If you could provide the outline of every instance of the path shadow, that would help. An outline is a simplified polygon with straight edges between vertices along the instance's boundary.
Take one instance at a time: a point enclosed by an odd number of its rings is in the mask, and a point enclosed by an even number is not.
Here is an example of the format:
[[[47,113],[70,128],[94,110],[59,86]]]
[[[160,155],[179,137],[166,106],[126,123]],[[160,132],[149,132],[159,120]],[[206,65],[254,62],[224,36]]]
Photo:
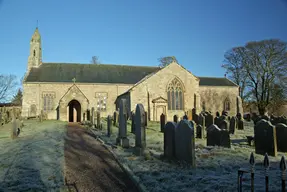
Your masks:
[[[102,146],[100,142],[97,141],[95,135],[88,130],[82,128],[77,124],[69,123],[67,127],[67,133],[65,138],[65,142],[64,149],[65,149],[66,185],[70,190],[89,191],[138,191],[136,187],[126,174],[118,165],[116,161],[110,152]]]

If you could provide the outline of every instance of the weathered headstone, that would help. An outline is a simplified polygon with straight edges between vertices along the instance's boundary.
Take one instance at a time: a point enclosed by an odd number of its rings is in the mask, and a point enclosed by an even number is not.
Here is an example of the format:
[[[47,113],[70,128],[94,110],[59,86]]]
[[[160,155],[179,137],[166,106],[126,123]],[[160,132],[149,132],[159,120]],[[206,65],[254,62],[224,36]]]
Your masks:
[[[203,135],[204,130],[202,126],[203,125],[198,124],[196,127],[196,138],[200,138],[200,139],[204,138],[204,133]]]
[[[118,114],[116,110],[113,115],[113,125],[116,126],[117,124],[118,118]]]
[[[175,158],[175,135],[176,123],[172,122],[168,122],[165,124],[164,131],[164,155],[166,158],[173,159]]]
[[[254,135],[255,149],[255,153],[258,154],[265,155],[265,153],[266,153],[271,156],[277,156],[277,146],[276,131],[275,126],[272,125],[271,122],[262,119],[255,125],[254,130]]]
[[[219,129],[220,127],[221,130],[225,130],[229,131],[229,125],[228,121],[224,120],[223,119],[220,123]]]
[[[217,110],[216,115],[216,117],[220,117],[220,114]]]
[[[135,115],[132,111],[131,116],[131,133],[135,134]]]
[[[210,125],[214,124],[214,122],[213,115],[210,113],[208,113],[205,118],[205,127],[209,127]]]
[[[146,115],[147,114],[144,110],[144,108],[142,104],[137,104],[136,108],[135,119],[135,151],[137,155],[141,155],[143,154],[146,147],[146,125],[145,127]]]
[[[244,124],[243,119],[238,119],[237,122],[237,126],[238,130],[244,130]]]
[[[276,123],[276,129],[277,143],[277,147],[278,151],[283,152],[287,152],[287,139],[286,141],[287,135],[287,125],[286,125],[282,123],[278,123],[277,125]]]
[[[145,112],[145,124],[146,128],[148,124],[148,114],[146,110]]]
[[[161,132],[164,132],[164,128],[166,123],[166,115],[162,113],[160,117],[160,120]]]
[[[95,114],[94,116],[95,111],[94,107],[92,107],[91,112],[91,119],[90,117],[92,125],[96,124],[95,123],[94,121],[95,117]]]
[[[199,114],[198,121],[197,125],[198,124],[201,125],[204,130],[205,128],[205,116],[203,114]]]
[[[181,120],[177,126],[175,130],[175,154],[177,159],[181,161],[184,161],[191,164],[192,167],[195,167],[195,147],[194,132],[193,128],[188,120]]]
[[[126,99],[121,99],[120,104],[119,121],[119,129],[118,133],[117,144],[125,148],[128,148],[129,146],[129,139],[127,137],[127,117],[126,119],[127,113],[127,106],[126,108],[127,103]]]
[[[177,123],[178,121],[178,117],[179,116],[175,115],[173,117],[173,122]]]
[[[234,134],[235,133],[236,123],[236,119],[233,115],[230,120],[229,132],[230,134]]]
[[[188,120],[188,117],[186,113],[185,114],[182,119]]]
[[[220,146],[230,148],[231,146],[230,138],[229,134],[227,130],[221,130],[217,125],[213,124],[207,128],[207,146]]]
[[[112,121],[112,117],[109,115],[108,114],[107,121],[107,135],[109,138],[112,133],[112,127],[111,129]]]
[[[97,127],[98,129],[102,129],[101,122],[101,116],[100,111],[97,111]]]

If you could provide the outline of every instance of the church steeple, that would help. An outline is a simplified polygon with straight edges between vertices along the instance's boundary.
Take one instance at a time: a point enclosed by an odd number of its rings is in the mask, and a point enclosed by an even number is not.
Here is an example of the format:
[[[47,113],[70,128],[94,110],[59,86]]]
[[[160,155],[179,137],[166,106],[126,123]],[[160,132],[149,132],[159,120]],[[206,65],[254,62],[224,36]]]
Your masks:
[[[30,54],[28,60],[28,71],[33,67],[39,67],[42,63],[42,56],[41,41],[41,37],[39,32],[38,27],[37,27],[31,39],[30,44]]]

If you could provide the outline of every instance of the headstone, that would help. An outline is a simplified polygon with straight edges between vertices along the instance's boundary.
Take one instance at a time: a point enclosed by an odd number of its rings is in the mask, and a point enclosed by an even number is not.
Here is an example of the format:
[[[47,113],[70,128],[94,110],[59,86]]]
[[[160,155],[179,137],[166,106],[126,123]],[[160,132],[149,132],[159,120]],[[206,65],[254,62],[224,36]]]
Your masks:
[[[160,117],[160,120],[161,132],[164,132],[164,128],[166,123],[166,115],[162,113]]]
[[[83,113],[83,121],[86,121],[86,113]]]
[[[146,147],[146,128],[145,124],[146,120],[146,114],[147,114],[144,110],[144,108],[142,104],[137,104],[136,108],[135,121],[135,151],[137,155],[141,155],[143,154]]]
[[[214,124],[218,126],[219,128],[221,120],[219,116],[216,116],[214,119]]]
[[[200,139],[204,138],[203,130],[204,132],[202,125],[198,124],[196,127],[196,138],[200,138]]]
[[[135,115],[133,112],[131,115],[131,133],[135,134]]]
[[[188,120],[188,117],[186,113],[185,114],[182,119]]]
[[[205,118],[205,127],[209,127],[210,125],[214,124],[214,122],[213,115],[210,113],[209,112]]]
[[[276,129],[277,143],[277,147],[278,151],[283,152],[287,152],[287,139],[286,141],[287,135],[287,125],[282,123],[278,123],[277,125],[276,123]]]
[[[98,129],[102,129],[101,122],[101,116],[100,111],[97,111],[97,127]]]
[[[116,110],[113,115],[113,125],[116,126],[118,121],[118,113]]]
[[[275,126],[272,125],[271,122],[262,119],[255,125],[254,130],[254,135],[255,149],[255,153],[258,154],[265,155],[265,153],[266,153],[271,156],[277,156],[277,146],[276,131]]]
[[[179,116],[175,115],[173,117],[173,122],[177,123],[178,121],[178,117]]]
[[[146,128],[148,125],[148,115],[146,111],[145,112],[145,123],[144,121]]]
[[[92,107],[91,112],[91,122],[93,126],[95,122],[94,121],[95,116],[94,115],[95,111],[94,107]]]
[[[121,99],[120,104],[119,121],[119,129],[118,133],[117,144],[125,148],[128,148],[129,146],[129,139],[127,137],[127,117],[126,119],[127,113],[127,109],[126,107],[127,103],[126,99]]]
[[[205,116],[203,114],[199,114],[198,121],[197,125],[198,124],[200,124],[203,128],[204,130],[205,126]]]
[[[196,108],[193,108],[192,111],[192,121],[193,119],[196,123],[197,120],[195,120]]]
[[[219,129],[220,128],[221,130],[225,130],[229,131],[229,124],[226,120],[222,120],[220,123]]]
[[[172,122],[168,122],[165,124],[164,131],[164,155],[166,158],[173,159],[175,158],[175,135],[176,123]]]
[[[175,154],[177,159],[181,161],[184,161],[191,164],[192,167],[195,167],[195,147],[194,132],[193,128],[188,120],[181,120],[177,126],[175,130]]]
[[[109,138],[112,133],[112,127],[111,129],[112,121],[112,117],[109,115],[108,114],[107,121],[107,135]]]
[[[235,133],[236,123],[236,119],[233,115],[230,120],[229,132],[230,134],[234,134]]]
[[[188,120],[192,120],[193,118],[192,114],[192,110],[191,109],[187,111]]]
[[[213,124],[207,128],[207,146],[220,146],[228,148],[232,147],[231,146],[230,137],[228,131],[226,130],[221,130],[217,125]]]
[[[238,118],[237,123],[238,130],[244,130],[244,124],[243,119],[239,119]]]
[[[220,117],[220,114],[217,110],[216,115],[216,117]]]

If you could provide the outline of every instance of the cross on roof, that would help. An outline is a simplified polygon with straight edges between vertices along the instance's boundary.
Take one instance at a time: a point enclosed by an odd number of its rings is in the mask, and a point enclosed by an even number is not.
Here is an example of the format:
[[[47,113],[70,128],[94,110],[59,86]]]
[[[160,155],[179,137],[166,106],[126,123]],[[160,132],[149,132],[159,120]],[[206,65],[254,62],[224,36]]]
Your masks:
[[[74,83],[75,85],[76,80],[75,76],[72,80]]]

